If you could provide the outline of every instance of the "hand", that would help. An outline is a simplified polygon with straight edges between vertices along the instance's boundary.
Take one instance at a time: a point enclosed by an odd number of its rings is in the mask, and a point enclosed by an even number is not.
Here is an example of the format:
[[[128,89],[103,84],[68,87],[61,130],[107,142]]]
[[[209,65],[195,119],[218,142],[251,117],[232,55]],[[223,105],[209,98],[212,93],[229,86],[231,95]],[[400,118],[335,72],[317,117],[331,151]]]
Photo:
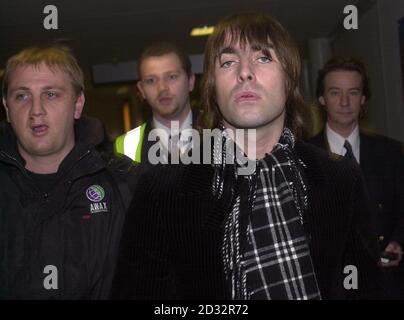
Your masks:
[[[380,266],[388,268],[389,267],[397,267],[399,264],[402,258],[403,253],[402,250],[401,246],[396,242],[394,241],[390,241],[384,251],[398,254],[398,259],[396,260],[391,260],[390,262],[386,263],[380,262]]]

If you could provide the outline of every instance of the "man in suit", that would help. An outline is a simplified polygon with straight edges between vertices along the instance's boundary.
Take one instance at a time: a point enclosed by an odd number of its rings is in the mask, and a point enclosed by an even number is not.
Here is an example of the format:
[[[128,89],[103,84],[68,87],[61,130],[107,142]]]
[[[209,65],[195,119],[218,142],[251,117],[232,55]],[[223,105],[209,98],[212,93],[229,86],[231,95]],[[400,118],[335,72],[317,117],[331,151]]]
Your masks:
[[[137,86],[143,98],[150,105],[153,115],[151,120],[132,130],[118,137],[115,143],[116,151],[131,158],[136,162],[156,164],[149,158],[149,150],[156,143],[156,139],[151,139],[149,135],[152,129],[158,129],[160,158],[162,162],[168,162],[171,151],[171,142],[178,144],[181,151],[185,152],[191,144],[190,140],[180,139],[179,134],[185,130],[195,127],[198,113],[191,111],[190,100],[190,92],[194,89],[195,77],[191,70],[191,62],[187,54],[174,44],[167,42],[157,42],[144,49],[138,61],[138,71],[139,79]],[[169,139],[174,134],[178,140]]]
[[[404,284],[403,267],[400,263],[402,258],[402,250],[404,243],[404,204],[402,200],[404,195],[404,161],[402,144],[392,139],[374,134],[366,134],[360,130],[359,121],[366,112],[366,102],[370,96],[369,81],[365,66],[361,61],[351,57],[335,57],[328,61],[319,73],[317,81],[317,97],[320,104],[326,111],[327,119],[324,130],[310,140],[310,142],[333,153],[355,160],[360,165],[365,180],[374,214],[374,219],[382,252],[381,266],[385,272],[388,281],[387,288],[391,298],[402,298]],[[394,253],[394,257],[383,257],[387,253]]]

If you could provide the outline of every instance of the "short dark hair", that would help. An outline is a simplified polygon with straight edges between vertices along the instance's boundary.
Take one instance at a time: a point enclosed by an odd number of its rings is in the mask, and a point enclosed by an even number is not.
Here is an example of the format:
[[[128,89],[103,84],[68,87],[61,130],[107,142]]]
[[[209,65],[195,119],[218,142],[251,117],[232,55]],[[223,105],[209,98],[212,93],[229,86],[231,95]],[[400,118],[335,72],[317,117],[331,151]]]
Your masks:
[[[367,101],[371,96],[369,80],[367,70],[363,62],[356,58],[349,56],[337,56],[327,61],[323,68],[319,70],[317,80],[316,95],[317,99],[324,95],[324,80],[326,75],[334,71],[354,71],[358,72],[361,76],[362,80],[362,93],[366,100]]]
[[[159,57],[164,55],[173,53],[178,56],[181,63],[182,67],[185,71],[188,77],[190,77],[192,73],[192,65],[189,56],[185,52],[179,45],[169,42],[157,42],[153,43],[144,49],[141,54],[138,60],[137,66],[139,79],[141,75],[140,72],[140,67],[144,60],[150,57]]]
[[[301,136],[307,114],[305,114],[306,106],[299,90],[299,81],[301,64],[299,52],[295,43],[289,34],[279,22],[267,13],[256,13],[252,12],[233,15],[221,21],[215,27],[214,32],[209,38],[205,49],[204,74],[202,80],[202,105],[205,109],[205,113],[201,122],[201,127],[217,127],[222,119],[222,116],[217,103],[214,74],[215,63],[228,38],[232,44],[239,41],[242,46],[249,44],[252,46],[256,45],[262,48],[266,48],[270,40],[273,44],[274,50],[281,64],[285,75],[286,99],[286,114],[285,125],[293,131],[294,135]]]

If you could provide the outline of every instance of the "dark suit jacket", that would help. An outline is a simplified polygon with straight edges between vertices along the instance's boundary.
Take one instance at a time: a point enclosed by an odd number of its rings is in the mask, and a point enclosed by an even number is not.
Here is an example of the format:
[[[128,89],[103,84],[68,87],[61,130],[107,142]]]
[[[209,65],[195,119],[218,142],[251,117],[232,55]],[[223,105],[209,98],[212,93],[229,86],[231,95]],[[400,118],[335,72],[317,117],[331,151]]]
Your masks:
[[[184,165],[175,165],[160,166],[148,171],[141,177],[126,219],[114,283],[113,298],[136,299],[223,299],[228,298],[224,277],[222,260],[223,224],[232,207],[234,194],[225,187],[221,199],[216,199],[212,194],[213,166],[196,164]],[[296,154],[307,166],[304,175],[308,190],[309,208],[304,214],[304,223],[308,236],[316,276],[323,299],[376,298],[380,287],[380,272],[377,266],[378,252],[376,237],[372,229],[369,208],[359,168],[347,159],[332,160],[326,152],[309,144],[298,142],[295,147]],[[345,276],[343,268],[349,264],[358,267],[358,290],[346,290],[343,285]]]
[[[367,134],[360,132],[360,164],[370,198],[373,211],[376,228],[382,249],[392,240],[397,241],[404,249],[404,166],[403,145],[399,142],[381,135]],[[329,151],[329,144],[324,130],[308,141],[313,144]]]

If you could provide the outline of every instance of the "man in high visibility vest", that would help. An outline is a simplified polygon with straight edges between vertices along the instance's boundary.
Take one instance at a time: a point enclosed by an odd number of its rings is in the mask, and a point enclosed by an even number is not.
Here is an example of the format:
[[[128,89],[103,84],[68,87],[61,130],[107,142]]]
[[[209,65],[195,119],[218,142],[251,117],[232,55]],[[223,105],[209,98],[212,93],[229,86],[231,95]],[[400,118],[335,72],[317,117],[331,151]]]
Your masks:
[[[196,113],[191,112],[190,103],[190,92],[194,89],[195,77],[191,70],[191,62],[187,54],[175,45],[167,42],[158,42],[147,47],[142,53],[138,61],[138,69],[139,79],[137,86],[142,96],[150,106],[153,114],[152,119],[138,127],[118,137],[115,143],[115,149],[117,153],[125,154],[136,162],[143,163],[150,163],[148,156],[149,150],[156,142],[148,138],[149,134],[152,129],[162,129],[159,131],[166,135],[167,139],[160,139],[160,148],[170,151],[170,129],[174,126],[181,131],[192,128],[196,125]]]

